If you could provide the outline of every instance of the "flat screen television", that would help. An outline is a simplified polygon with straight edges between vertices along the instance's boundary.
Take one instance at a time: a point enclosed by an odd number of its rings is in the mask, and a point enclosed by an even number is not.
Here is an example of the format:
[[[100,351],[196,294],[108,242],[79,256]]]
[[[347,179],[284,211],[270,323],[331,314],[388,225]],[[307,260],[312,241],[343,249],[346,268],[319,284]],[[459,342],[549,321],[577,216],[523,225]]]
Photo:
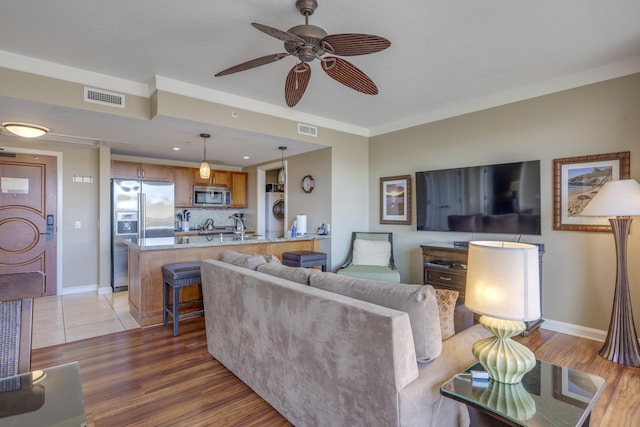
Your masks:
[[[510,163],[417,172],[415,173],[416,191],[417,230],[426,231],[444,231],[457,232],[541,235],[540,160]]]

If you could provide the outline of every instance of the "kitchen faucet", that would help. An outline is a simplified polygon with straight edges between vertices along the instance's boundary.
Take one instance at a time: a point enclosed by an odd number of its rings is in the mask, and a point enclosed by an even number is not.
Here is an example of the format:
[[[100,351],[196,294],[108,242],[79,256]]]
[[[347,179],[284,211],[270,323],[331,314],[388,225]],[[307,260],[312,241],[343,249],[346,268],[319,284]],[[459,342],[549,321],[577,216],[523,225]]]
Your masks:
[[[242,219],[235,215],[230,215],[229,218],[234,220],[234,234],[235,234],[239,235],[240,239],[240,240],[244,240],[244,233],[245,229],[244,227],[244,223]]]

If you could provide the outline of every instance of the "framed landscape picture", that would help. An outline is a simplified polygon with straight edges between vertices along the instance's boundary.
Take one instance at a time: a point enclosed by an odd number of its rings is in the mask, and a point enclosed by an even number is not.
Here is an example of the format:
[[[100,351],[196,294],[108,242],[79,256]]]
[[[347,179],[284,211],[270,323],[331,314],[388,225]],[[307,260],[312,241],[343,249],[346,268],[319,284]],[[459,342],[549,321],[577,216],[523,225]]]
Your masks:
[[[380,224],[386,224],[411,225],[411,175],[404,175],[404,176],[384,177],[380,179]]]
[[[630,151],[617,153],[594,155],[557,159],[554,160],[554,184],[553,193],[554,217],[553,226],[554,230],[579,231],[594,231],[603,232],[610,231],[611,227],[607,218],[580,216],[583,210],[606,182],[613,180],[628,179],[630,175]]]

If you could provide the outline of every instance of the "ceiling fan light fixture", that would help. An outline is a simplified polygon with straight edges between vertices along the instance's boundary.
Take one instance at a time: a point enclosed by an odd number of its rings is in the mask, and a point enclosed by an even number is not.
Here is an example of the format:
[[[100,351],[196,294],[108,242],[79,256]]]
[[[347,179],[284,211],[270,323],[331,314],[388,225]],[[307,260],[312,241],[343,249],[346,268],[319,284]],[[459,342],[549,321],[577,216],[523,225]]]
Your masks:
[[[266,65],[280,60],[288,56],[294,56],[300,65],[293,68],[286,77],[285,84],[285,102],[290,107],[294,107],[302,99],[311,75],[311,71],[307,64],[317,59],[322,63],[321,69],[334,80],[352,89],[368,95],[377,95],[378,89],[374,82],[360,69],[340,56],[353,56],[371,54],[381,51],[389,47],[391,42],[383,37],[369,34],[353,33],[329,34],[323,29],[317,26],[309,24],[309,16],[313,14],[318,6],[317,0],[296,0],[296,7],[305,19],[305,24],[292,27],[286,31],[254,22],[250,24],[259,31],[284,42],[284,48],[286,52],[267,55],[244,62],[221,71],[214,75],[218,77]],[[305,76],[303,80],[296,78],[297,74]],[[338,56],[324,57],[327,53]]]
[[[282,154],[281,157],[281,168],[278,174],[278,183],[282,185],[286,184],[286,175],[283,156],[284,156],[284,151],[288,148],[285,146],[279,146],[279,151],[280,149]]]
[[[200,177],[202,179],[209,179],[211,171],[210,166],[207,161],[206,150],[206,141],[210,136],[211,135],[205,133],[201,133],[200,135],[203,139],[204,154],[202,163],[201,163],[199,171]]]
[[[3,122],[3,128],[17,136],[28,138],[36,138],[44,135],[48,133],[49,129],[43,126],[33,124],[18,122]]]

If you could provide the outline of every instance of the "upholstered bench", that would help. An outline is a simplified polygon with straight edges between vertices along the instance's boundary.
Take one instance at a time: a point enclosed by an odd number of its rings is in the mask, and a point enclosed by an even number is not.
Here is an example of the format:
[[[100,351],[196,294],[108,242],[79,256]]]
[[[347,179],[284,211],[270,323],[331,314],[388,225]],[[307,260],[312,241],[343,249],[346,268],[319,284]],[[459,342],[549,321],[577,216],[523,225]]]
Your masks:
[[[5,273],[0,275],[0,378],[5,378],[30,371],[33,315],[33,299],[42,296],[45,291],[45,274],[38,272]]]
[[[305,251],[293,251],[291,252],[286,252],[282,253],[282,264],[287,266],[296,267],[305,267],[320,266],[322,271],[326,272],[327,255],[321,252]]]
[[[162,267],[164,283],[163,312],[163,322],[165,326],[168,325],[168,318],[170,314],[173,320],[173,335],[177,337],[179,320],[186,317],[191,317],[204,314],[202,299],[191,301],[184,303],[180,303],[180,289],[186,286],[201,285],[200,262],[189,262],[185,263],[169,264]],[[200,305],[200,310],[191,311],[181,314],[179,312],[180,307],[196,306]],[[171,305],[169,302],[169,297],[171,289],[173,300]]]

